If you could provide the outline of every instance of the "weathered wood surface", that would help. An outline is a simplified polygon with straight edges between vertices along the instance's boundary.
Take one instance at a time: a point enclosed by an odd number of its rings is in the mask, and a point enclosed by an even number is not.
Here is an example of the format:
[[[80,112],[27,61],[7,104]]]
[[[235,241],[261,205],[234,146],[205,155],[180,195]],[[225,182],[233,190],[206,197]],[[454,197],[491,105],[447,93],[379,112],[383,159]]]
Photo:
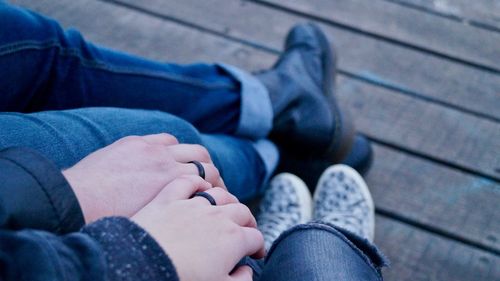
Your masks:
[[[500,199],[498,183],[449,168],[382,145],[375,145],[376,160],[367,180],[373,192],[377,207],[417,222],[457,235],[462,239],[498,251],[500,227],[498,221],[498,203]],[[156,59],[180,62],[190,62],[194,60],[223,61],[249,69],[258,69],[269,65],[275,60],[275,55],[211,34],[114,5],[98,2],[62,0],[58,1],[34,1],[22,0],[17,2],[40,11],[59,20],[66,26],[76,26],[90,39],[101,44]],[[499,255],[457,242],[446,237],[442,237],[388,218],[378,216],[377,242],[392,260],[393,267],[385,272],[388,280],[499,280]],[[431,103],[395,94],[391,91],[364,83],[344,76],[339,81],[339,94],[340,102],[356,112],[355,118],[365,132],[392,143],[393,137],[404,146],[414,141],[412,132],[389,130],[394,126],[422,126],[428,123],[419,134],[437,134],[438,138],[446,139],[446,128],[455,126],[455,130],[470,130],[481,125],[484,120]],[[370,122],[389,122],[392,126],[380,124],[384,131],[370,131]],[[478,136],[472,143],[487,148],[496,147],[494,141],[484,143]],[[436,146],[434,141],[426,143],[420,138],[421,146]],[[461,141],[453,142],[454,135],[450,137],[451,145],[461,145]],[[491,133],[493,127],[481,128]],[[171,10],[177,9],[177,4],[171,4]],[[462,128],[458,119],[468,125]],[[399,136],[384,137],[386,133]],[[159,10],[161,6],[152,6],[154,10]],[[422,115],[430,117],[422,121]],[[185,18],[189,22],[197,19]],[[249,34],[245,38],[253,40]]]
[[[500,207],[500,185],[487,179],[467,174],[390,148],[379,145],[374,145],[375,156],[373,166],[366,179],[378,209],[386,213],[396,214],[417,223],[463,240],[500,252],[500,221],[499,217]]]
[[[413,7],[425,11],[452,18],[465,23],[491,30],[496,32],[500,32],[500,1],[496,0],[483,0],[479,1],[463,0],[384,0],[386,1],[405,4],[409,7]]]
[[[439,107],[431,103],[400,94],[396,91],[383,91],[390,94],[372,95],[372,86],[362,83],[352,83],[356,85],[364,85],[355,90],[350,90],[350,101],[356,102],[362,100],[365,104],[363,108],[372,114],[360,114],[361,121],[357,120],[360,129],[366,133],[392,143],[409,148],[495,178],[500,180],[500,174],[496,170],[500,165],[500,158],[490,152],[500,150],[500,124],[452,110]],[[305,20],[288,14],[245,2],[219,0],[205,1],[187,0],[177,3],[160,0],[147,0],[134,4],[163,15],[189,21],[215,31],[236,36],[242,39],[273,48],[279,49],[287,30],[295,23]],[[373,46],[357,56],[346,56],[347,52],[358,49],[372,39],[324,26],[327,33],[336,39],[339,53],[340,67],[354,59],[359,64],[373,63],[380,70],[398,68],[398,62],[408,63],[412,56],[419,56],[421,60],[409,69],[400,68],[395,73],[396,85],[414,77],[422,83],[427,83],[430,77],[436,76],[441,79],[445,79],[439,69],[442,65],[451,69],[445,73],[452,75],[455,80],[460,80],[464,87],[474,87],[473,81],[454,76],[463,74],[454,72],[460,65],[452,63],[403,48],[390,45],[391,49],[382,54],[377,53],[382,50]],[[499,84],[488,89],[489,85],[481,85],[487,91],[494,91],[490,105],[500,114],[500,76],[482,72],[491,78],[491,82]],[[425,64],[426,60],[434,65],[422,72],[416,69]],[[356,40],[344,38],[338,34],[356,38]],[[469,95],[467,99],[479,98],[474,94]],[[397,107],[391,111],[387,109],[388,105]],[[345,45],[343,40],[352,40]],[[366,104],[369,99],[373,101],[370,105]],[[470,75],[478,75],[476,70]],[[477,159],[473,164],[469,159]],[[372,118],[376,118],[380,123],[375,122]],[[440,84],[447,83],[440,79]],[[417,91],[411,87],[409,91]],[[385,110],[379,110],[382,105]],[[488,147],[493,150],[483,150]],[[491,134],[488,138],[483,135]],[[127,0],[131,4],[136,2]],[[362,68],[369,67],[365,64]],[[218,8],[224,5],[224,9]],[[237,15],[249,15],[243,17]],[[373,93],[381,91],[377,89]]]
[[[398,89],[402,92],[445,103],[477,114],[490,116],[500,121],[500,111],[498,107],[500,100],[500,76],[486,71],[479,71],[475,68],[454,62],[356,33],[330,25],[322,25],[326,33],[336,43],[339,55],[339,66],[341,70],[376,84],[386,85]],[[291,27],[298,22],[310,21],[311,19],[271,9],[253,2],[216,0],[206,1],[189,0],[179,1],[147,0],[141,1],[119,0],[114,2],[123,3],[181,21],[187,21],[200,27],[212,30],[225,35],[248,41],[277,50],[282,49],[282,39]]]
[[[377,221],[377,236],[375,240],[392,260],[392,264],[390,268],[384,271],[384,279],[397,281],[454,281],[461,280],[476,281],[480,280],[489,281],[500,280],[499,256],[490,254],[444,238],[427,233],[406,225],[378,216]]]
[[[384,1],[347,0],[265,0],[261,2],[272,4],[326,20],[337,24],[344,25],[383,39],[394,40],[401,44],[424,49],[450,58],[491,68],[500,73],[500,33],[493,33],[488,30],[475,27],[462,22],[452,21],[448,19],[405,7],[395,3]]]

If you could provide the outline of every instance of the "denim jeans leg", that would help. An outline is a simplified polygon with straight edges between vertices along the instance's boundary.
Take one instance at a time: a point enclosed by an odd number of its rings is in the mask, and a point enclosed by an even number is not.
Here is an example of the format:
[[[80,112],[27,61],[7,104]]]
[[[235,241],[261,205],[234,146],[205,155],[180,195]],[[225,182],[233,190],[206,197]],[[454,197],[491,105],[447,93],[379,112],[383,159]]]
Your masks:
[[[268,173],[273,172],[266,170],[266,159],[261,159],[261,155],[252,141],[224,135],[202,135],[189,123],[177,117],[160,111],[138,110],[115,108],[104,108],[88,108],[60,111],[50,111],[27,114],[21,113],[0,113],[0,149],[13,146],[19,146],[30,147],[39,151],[51,159],[62,169],[72,165],[92,152],[113,142],[123,137],[131,135],[143,135],[161,133],[169,133],[177,137],[181,143],[193,143],[205,145],[208,149],[216,166],[219,168],[230,191],[242,200],[252,198],[259,192]]]
[[[318,223],[311,223],[297,226],[284,233],[277,239],[269,252],[258,281],[296,281],[309,280],[320,281],[343,280],[347,281],[368,280],[383,280],[380,269],[386,263],[385,259],[377,249],[366,240],[360,239],[351,239],[343,232],[329,225]]]
[[[0,2],[0,71],[0,111],[30,112],[100,106],[107,107],[136,108],[163,111],[185,119],[203,133],[221,133],[256,139],[265,137],[271,128],[272,118],[272,111],[267,91],[263,85],[251,75],[240,69],[222,64],[203,64],[181,65],[157,62],[97,46],[85,40],[77,30],[71,29],[65,30],[54,20],[4,2]]]

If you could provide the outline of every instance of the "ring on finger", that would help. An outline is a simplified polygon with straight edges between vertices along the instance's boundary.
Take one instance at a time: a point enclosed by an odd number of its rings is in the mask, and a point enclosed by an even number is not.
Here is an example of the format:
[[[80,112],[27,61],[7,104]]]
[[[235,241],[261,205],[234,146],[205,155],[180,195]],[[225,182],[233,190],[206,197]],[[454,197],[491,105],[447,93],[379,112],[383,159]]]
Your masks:
[[[190,198],[198,197],[202,197],[209,201],[212,206],[216,206],[217,204],[214,198],[209,193],[205,192],[197,192]]]
[[[206,174],[205,171],[205,170],[202,164],[198,161],[190,161],[189,163],[193,164],[197,167],[198,173],[201,178],[205,179]]]

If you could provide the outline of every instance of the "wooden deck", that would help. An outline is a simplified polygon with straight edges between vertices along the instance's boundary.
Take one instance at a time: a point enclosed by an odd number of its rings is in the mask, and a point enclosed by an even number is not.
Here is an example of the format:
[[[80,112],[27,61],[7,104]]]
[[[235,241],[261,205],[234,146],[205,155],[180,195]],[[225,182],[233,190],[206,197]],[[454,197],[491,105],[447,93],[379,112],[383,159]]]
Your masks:
[[[192,0],[112,0],[94,1],[74,0],[12,1],[55,18],[68,27],[77,27],[89,39],[103,45],[155,59],[183,63],[195,61],[221,61],[252,70],[271,66],[281,49],[283,38],[291,26],[299,22],[314,21],[320,24],[338,49],[340,74],[337,85],[339,102],[351,111],[359,130],[371,139],[376,153],[373,168],[367,177],[377,208],[376,242],[391,260],[392,266],[385,270],[386,280],[500,280],[500,0],[470,0],[273,0],[259,1],[213,0],[206,1]]]

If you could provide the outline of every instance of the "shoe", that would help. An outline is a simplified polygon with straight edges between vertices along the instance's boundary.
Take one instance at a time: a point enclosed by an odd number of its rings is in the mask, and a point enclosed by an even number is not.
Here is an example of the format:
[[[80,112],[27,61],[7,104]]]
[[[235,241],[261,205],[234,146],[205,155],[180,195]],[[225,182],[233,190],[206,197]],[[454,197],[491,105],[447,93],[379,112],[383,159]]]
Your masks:
[[[296,175],[302,179],[310,189],[310,193],[314,193],[319,178],[324,171],[333,164],[344,164],[353,168],[362,175],[366,174],[370,169],[373,159],[373,153],[370,142],[363,135],[356,134],[354,140],[351,150],[348,154],[342,161],[336,162],[325,156],[305,155],[298,155],[290,152],[280,147],[280,160],[277,169],[277,173],[288,172]]]
[[[312,216],[312,197],[306,185],[301,179],[294,175],[286,173],[282,173],[274,177],[271,181],[261,202],[257,218],[258,229],[263,233],[266,251],[268,251],[276,239],[285,231],[296,225],[305,223],[310,221]]]
[[[348,155],[341,161],[341,164],[344,164],[353,168],[361,175],[365,175],[369,170],[373,161],[373,153],[371,145],[369,140],[365,137],[356,133],[354,140],[352,148]]]
[[[374,205],[370,192],[365,182],[362,178],[355,170],[348,166],[340,164],[329,167],[321,176],[314,194],[314,200],[313,220],[332,224],[349,231],[372,242],[374,238],[374,228],[375,224]]]
[[[285,44],[285,50],[273,67],[269,70],[256,74],[256,76],[268,90],[274,113],[273,128],[270,134],[270,139],[276,143],[286,153],[303,156],[319,156],[326,157],[330,162],[339,163],[348,153],[352,145],[354,132],[350,119],[339,108],[333,94],[336,63],[335,56],[326,37],[318,27],[311,23],[296,25],[288,34]]]

